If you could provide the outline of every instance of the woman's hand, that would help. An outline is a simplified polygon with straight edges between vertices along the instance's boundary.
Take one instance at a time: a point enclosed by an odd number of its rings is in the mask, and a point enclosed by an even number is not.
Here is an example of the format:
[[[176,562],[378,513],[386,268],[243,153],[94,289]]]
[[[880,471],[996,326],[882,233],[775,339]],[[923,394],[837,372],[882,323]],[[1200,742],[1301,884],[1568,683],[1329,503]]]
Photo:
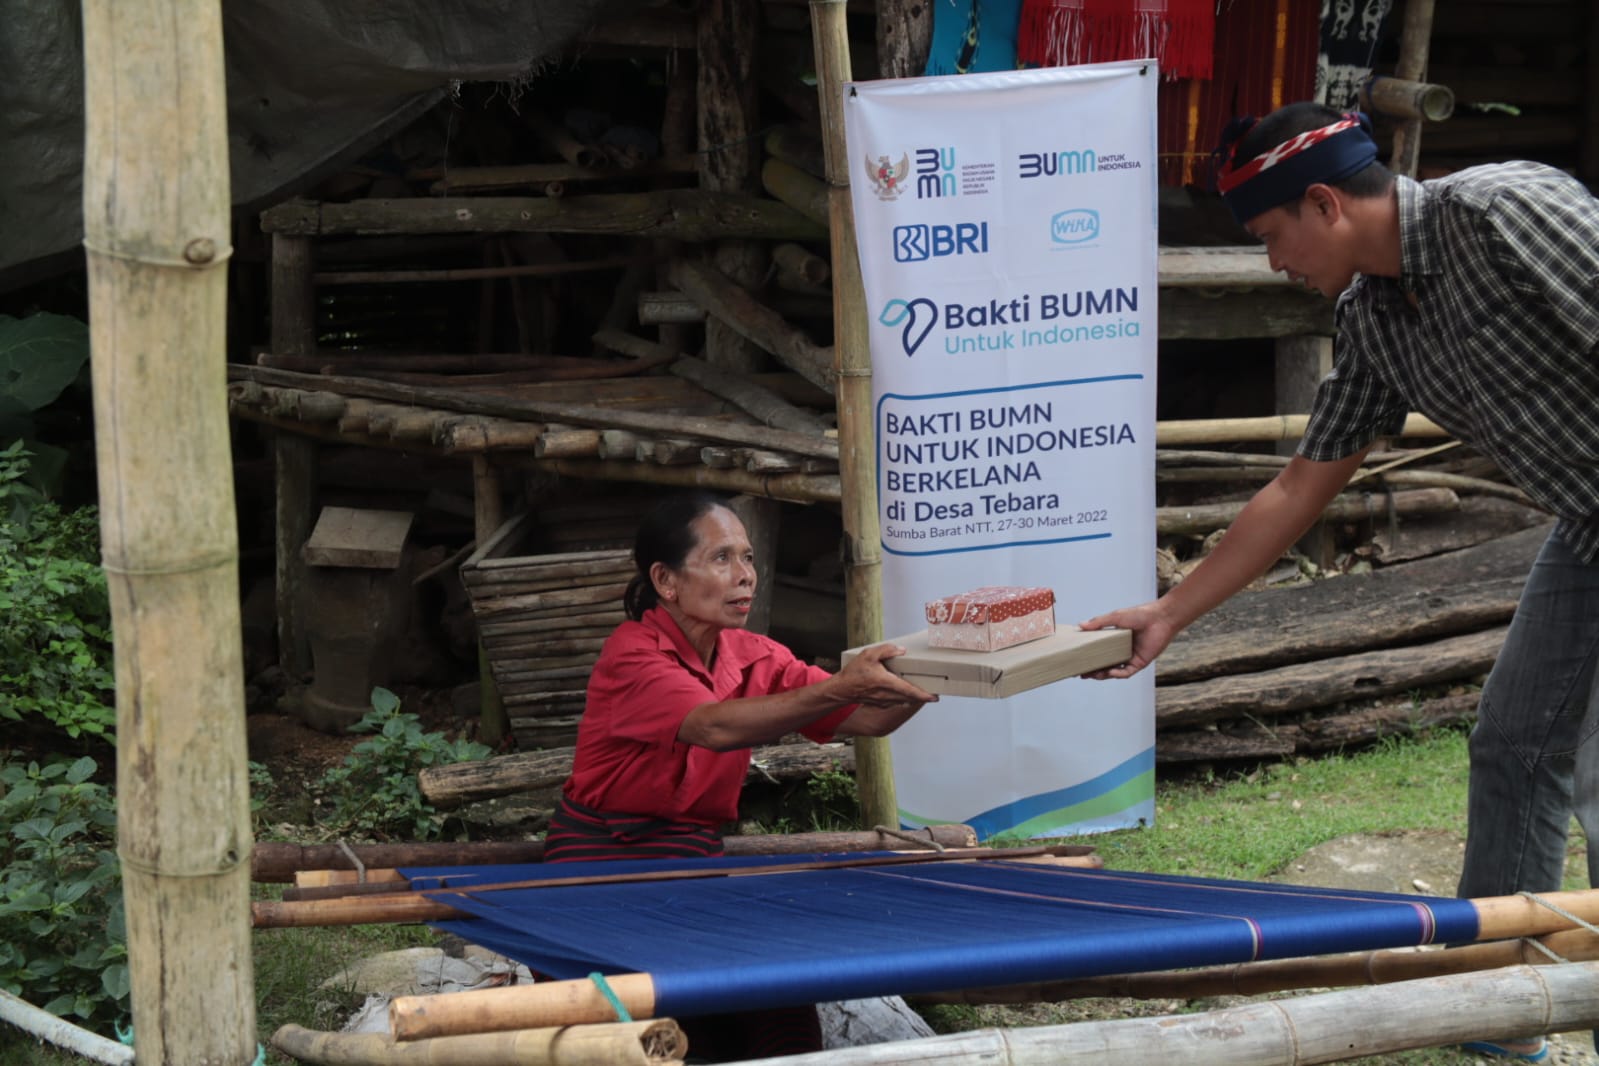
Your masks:
[[[918,708],[923,704],[936,701],[938,697],[894,674],[882,665],[883,661],[907,653],[905,648],[891,644],[880,644],[863,649],[827,683],[832,686],[832,694],[839,704],[857,703],[889,706],[913,704]]]

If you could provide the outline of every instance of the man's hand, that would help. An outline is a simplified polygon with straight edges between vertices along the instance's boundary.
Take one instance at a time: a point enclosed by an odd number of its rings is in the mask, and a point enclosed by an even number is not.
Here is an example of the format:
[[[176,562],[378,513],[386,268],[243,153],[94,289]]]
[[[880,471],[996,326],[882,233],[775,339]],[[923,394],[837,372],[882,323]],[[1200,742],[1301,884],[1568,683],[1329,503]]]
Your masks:
[[[1121,665],[1082,675],[1087,678],[1099,680],[1129,678],[1150,664],[1162,653],[1179,631],[1165,616],[1160,608],[1162,601],[1152,602],[1103,614],[1080,624],[1081,630],[1092,631],[1107,628],[1124,628],[1132,631],[1132,651],[1127,661]]]

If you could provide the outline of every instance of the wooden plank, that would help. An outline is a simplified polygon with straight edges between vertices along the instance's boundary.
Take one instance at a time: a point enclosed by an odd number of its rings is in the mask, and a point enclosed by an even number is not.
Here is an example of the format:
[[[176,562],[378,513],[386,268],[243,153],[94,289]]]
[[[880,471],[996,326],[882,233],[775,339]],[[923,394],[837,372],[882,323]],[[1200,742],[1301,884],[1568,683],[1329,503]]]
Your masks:
[[[1241,593],[1198,620],[1179,636],[1157,662],[1157,683],[1164,685],[1347,654],[1372,648],[1430,639],[1506,623],[1512,614],[1532,562],[1551,528],[1545,524],[1485,544],[1360,575],[1349,575],[1308,585]]]
[[[414,516],[409,512],[363,509],[330,506],[324,508],[303,550],[304,561],[309,565],[388,569],[397,568]]]

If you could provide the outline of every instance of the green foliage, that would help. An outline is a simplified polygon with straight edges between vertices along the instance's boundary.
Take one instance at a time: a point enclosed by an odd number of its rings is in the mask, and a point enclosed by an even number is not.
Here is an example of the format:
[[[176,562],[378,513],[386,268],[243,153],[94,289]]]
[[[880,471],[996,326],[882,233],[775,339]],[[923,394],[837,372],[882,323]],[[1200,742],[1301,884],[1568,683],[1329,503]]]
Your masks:
[[[854,828],[859,819],[859,801],[857,785],[853,774],[841,770],[836,763],[831,769],[813,774],[806,782],[806,790],[813,806],[811,817],[818,831]]]
[[[98,564],[98,513],[93,507],[66,513],[25,482],[30,452],[18,441],[0,452],[0,720],[46,722],[75,738],[86,734],[111,740],[115,722],[109,602],[103,573]]]
[[[88,329],[83,322],[68,316],[38,312],[22,319],[0,314],[0,441],[22,438],[31,439],[35,433],[32,413],[49,406],[82,375],[90,354]],[[64,450],[32,440],[35,457],[29,476],[33,485],[58,487],[63,480],[67,454]]]
[[[342,765],[327,772],[316,786],[328,807],[319,818],[320,826],[337,835],[425,841],[441,835],[445,819],[422,795],[415,775],[424,767],[485,758],[492,750],[475,742],[448,739],[440,732],[424,732],[416,715],[402,712],[399,697],[379,686],[373,690],[373,709],[352,728],[355,733],[376,732],[374,738],[356,743]]]
[[[0,988],[56,1014],[106,1031],[118,1015],[126,1013],[129,988],[119,863],[114,852],[116,817],[111,790],[91,780],[97,768],[94,759],[83,758],[71,763],[28,764],[0,761],[0,824],[8,828],[0,843]]]

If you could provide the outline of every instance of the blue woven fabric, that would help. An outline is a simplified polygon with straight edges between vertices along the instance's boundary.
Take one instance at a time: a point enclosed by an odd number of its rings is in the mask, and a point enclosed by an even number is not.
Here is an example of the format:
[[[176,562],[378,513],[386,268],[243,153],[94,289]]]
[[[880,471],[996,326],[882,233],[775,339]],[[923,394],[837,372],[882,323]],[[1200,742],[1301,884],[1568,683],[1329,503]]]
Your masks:
[[[658,1014],[669,1017],[794,1005],[821,1001],[1032,982],[1476,939],[1476,907],[1464,900],[1077,869],[992,860],[803,871],[768,875],[466,892],[442,891],[433,897],[476,917],[440,926],[558,979],[635,972],[653,975]],[[481,884],[652,871],[789,864],[819,855],[654,862],[617,862],[464,870],[406,870],[412,878],[466,876]]]

